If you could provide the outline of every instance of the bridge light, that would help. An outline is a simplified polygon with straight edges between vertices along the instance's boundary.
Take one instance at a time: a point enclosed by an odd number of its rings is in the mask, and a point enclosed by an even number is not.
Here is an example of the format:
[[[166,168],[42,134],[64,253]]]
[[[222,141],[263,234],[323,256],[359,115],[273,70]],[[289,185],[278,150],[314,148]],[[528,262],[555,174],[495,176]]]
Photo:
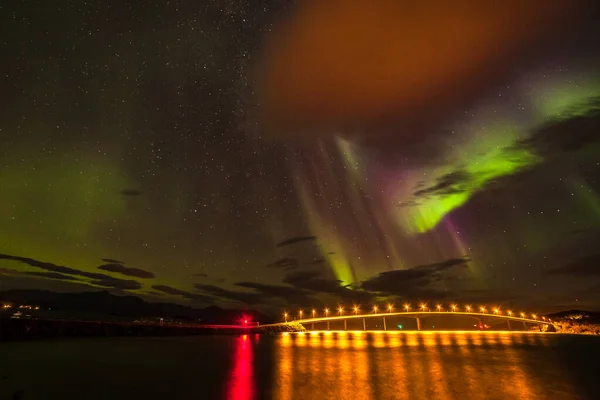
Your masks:
[[[392,312],[393,306],[394,305],[388,304],[387,308],[388,308],[390,314]]]
[[[409,304],[405,304],[404,307],[407,313],[409,311],[410,305]]]
[[[303,311],[301,310],[299,310],[299,318],[302,319]]]
[[[500,311],[497,307],[494,311],[495,314],[499,314],[500,312]]]
[[[441,305],[437,305],[436,307],[438,311],[441,311]]]
[[[287,312],[284,312],[284,318],[285,322],[287,322],[287,318],[288,314]]]
[[[546,319],[543,315],[542,319],[545,321]]]
[[[451,305],[452,310],[453,312],[457,310],[456,309],[457,306],[453,304],[454,305]]]
[[[537,319],[537,315],[533,314],[532,313],[532,318],[535,319]]]
[[[421,307],[422,311],[425,311],[426,305],[426,304],[421,303]]]
[[[512,316],[512,311],[509,310],[507,313],[509,316]]]
[[[328,315],[329,311],[328,307],[327,309],[326,307],[324,311],[326,316]]]
[[[247,325],[248,324],[248,320],[244,320],[244,324]]]
[[[467,311],[467,312],[471,312],[471,309],[472,307],[468,305],[468,306],[465,307]]]
[[[375,305],[373,308],[374,313],[377,313],[378,309],[379,308]]]
[[[340,307],[338,309],[340,315],[342,315],[343,311],[343,309],[344,308]]]
[[[521,312],[520,315],[522,318],[525,318],[525,313],[523,312]]]
[[[480,306],[480,311],[483,313],[487,312],[486,311],[486,309],[483,305],[481,308]]]
[[[354,306],[354,311],[356,316],[358,312],[358,307],[356,306]]]

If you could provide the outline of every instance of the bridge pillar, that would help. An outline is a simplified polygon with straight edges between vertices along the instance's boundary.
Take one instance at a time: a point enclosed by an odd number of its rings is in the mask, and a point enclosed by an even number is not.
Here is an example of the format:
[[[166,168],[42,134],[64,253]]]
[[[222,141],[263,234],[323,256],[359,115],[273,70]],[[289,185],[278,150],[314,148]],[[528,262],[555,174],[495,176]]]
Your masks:
[[[362,319],[363,325],[363,330],[367,331],[366,330],[366,322],[365,318]]]
[[[347,321],[348,320],[344,319],[344,330],[347,330]]]
[[[417,330],[420,331],[421,329],[421,325],[420,318],[417,317],[416,319],[417,325]]]
[[[528,330],[527,325],[525,321],[523,321],[524,329],[526,332]]]
[[[384,331],[385,331],[387,330],[386,321],[385,317],[383,317],[383,323]]]
[[[510,320],[507,320],[508,328],[509,331],[512,331],[511,324],[510,325]]]
[[[541,323],[539,326],[538,324],[539,331],[542,332],[543,332],[543,329]]]

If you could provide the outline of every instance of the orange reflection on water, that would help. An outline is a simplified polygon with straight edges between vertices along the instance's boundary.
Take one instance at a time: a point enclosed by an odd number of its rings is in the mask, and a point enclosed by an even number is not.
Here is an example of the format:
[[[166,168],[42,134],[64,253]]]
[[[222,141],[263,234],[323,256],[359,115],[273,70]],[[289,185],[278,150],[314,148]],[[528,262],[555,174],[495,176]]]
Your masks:
[[[253,399],[255,395],[254,379],[253,372],[253,350],[249,335],[243,335],[236,338],[234,342],[234,365],[228,381],[228,399],[235,400],[244,400]]]
[[[365,332],[340,331],[327,333],[291,334],[281,337],[277,344],[277,383],[273,399],[319,398],[351,398],[370,399],[387,398],[400,399],[419,398],[452,399],[459,398],[480,399],[495,398],[528,399],[543,398],[544,388],[538,387],[532,370],[525,367],[524,356],[521,343],[526,340],[547,343],[548,337],[523,338],[529,334],[516,334],[492,332]]]

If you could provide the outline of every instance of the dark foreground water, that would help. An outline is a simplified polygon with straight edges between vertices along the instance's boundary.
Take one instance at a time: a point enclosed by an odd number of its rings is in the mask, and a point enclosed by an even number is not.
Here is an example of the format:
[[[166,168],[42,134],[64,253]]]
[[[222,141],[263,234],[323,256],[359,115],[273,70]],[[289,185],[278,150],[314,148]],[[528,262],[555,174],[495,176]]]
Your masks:
[[[159,338],[74,339],[0,344],[0,399],[12,399],[15,394],[24,400],[39,399],[290,399],[537,399],[600,399],[600,337],[531,333],[458,332],[454,333],[376,333],[345,333],[293,334],[270,337],[254,335]]]

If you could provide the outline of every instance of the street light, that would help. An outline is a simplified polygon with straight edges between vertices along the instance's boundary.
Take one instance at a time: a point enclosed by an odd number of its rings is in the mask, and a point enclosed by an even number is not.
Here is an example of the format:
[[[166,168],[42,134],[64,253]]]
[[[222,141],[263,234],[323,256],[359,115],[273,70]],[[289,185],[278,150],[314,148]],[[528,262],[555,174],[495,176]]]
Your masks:
[[[354,306],[354,311],[356,316],[358,312],[358,306]]]
[[[525,313],[523,312],[521,312],[520,315],[522,318],[525,318]]]
[[[485,313],[486,312],[486,308],[484,306],[480,307],[480,309],[481,313]]]
[[[379,308],[375,305],[373,308],[373,312],[376,313],[377,313],[378,309]]]
[[[456,305],[452,305],[451,307],[453,312],[457,311],[456,310]]]
[[[537,315],[533,314],[532,315],[532,316],[534,320],[537,319]]]
[[[465,307],[467,311],[467,312],[471,312],[471,306],[467,306]]]
[[[441,312],[441,305],[437,305],[436,307],[439,313],[440,310]]]
[[[510,316],[512,316],[512,311],[510,310],[506,313]]]
[[[316,312],[316,311],[314,308],[312,311],[312,315],[314,319]]]
[[[284,321],[287,322],[287,318],[288,314],[286,311],[284,314]]]
[[[410,305],[409,304],[405,304],[404,307],[407,313],[409,311]]]
[[[302,318],[303,311],[301,310],[299,310],[299,316],[301,320]]]
[[[494,311],[495,314],[499,314],[500,312],[500,311],[497,307]]]
[[[421,310],[424,311],[425,311],[426,305],[426,304],[421,303]]]
[[[338,309],[340,316],[341,316],[343,312],[343,308],[340,306]]]
[[[393,305],[389,304],[388,303],[388,307],[389,313],[391,313],[393,308]]]
[[[326,307],[324,311],[325,313],[326,318],[327,317],[329,312],[329,309],[327,308]]]

